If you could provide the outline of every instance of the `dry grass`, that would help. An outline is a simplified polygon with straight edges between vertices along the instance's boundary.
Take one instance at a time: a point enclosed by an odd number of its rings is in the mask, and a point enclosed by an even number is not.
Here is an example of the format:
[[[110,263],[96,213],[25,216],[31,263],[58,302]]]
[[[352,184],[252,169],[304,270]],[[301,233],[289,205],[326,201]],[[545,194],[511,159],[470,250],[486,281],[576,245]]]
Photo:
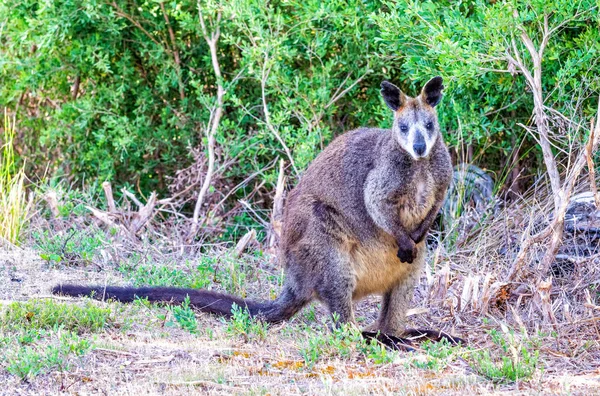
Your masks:
[[[0,143],[3,143],[0,149],[0,244],[5,243],[18,244],[27,219],[29,206],[26,199],[25,184],[25,177],[23,169],[16,169],[15,157],[13,145],[13,141],[15,136],[15,129],[14,120],[11,121],[7,111],[5,111],[3,134]]]
[[[576,242],[574,238],[565,241],[566,260],[558,262],[547,301],[541,299],[539,290],[525,280],[517,287],[504,281],[525,229],[525,235],[532,234],[547,221],[547,202],[538,198],[545,195],[538,190],[535,195],[498,212],[469,238],[458,238],[462,244],[456,247],[444,240],[432,247],[428,268],[416,290],[410,326],[441,329],[467,339],[468,348],[424,345],[414,353],[377,352],[352,339],[352,333],[333,334],[326,328],[327,314],[319,304],[312,304],[290,321],[262,330],[243,320],[235,324],[202,313],[191,317],[165,306],[138,303],[126,305],[110,302],[92,303],[111,310],[113,319],[102,330],[77,335],[91,345],[82,356],[67,354],[63,363],[24,380],[6,371],[8,363],[0,363],[0,381],[10,393],[33,394],[47,393],[174,394],[409,394],[591,394],[600,392],[600,333],[598,329],[598,255],[572,255],[567,248]],[[25,248],[7,248],[0,251],[0,300],[10,301],[49,298],[85,306],[80,300],[49,297],[49,288],[60,281],[107,284],[144,283],[206,287],[264,299],[271,299],[279,290],[283,272],[271,257],[254,253],[234,259],[230,250],[215,247],[209,252],[188,251],[169,238],[151,237],[163,233],[158,225],[148,231],[148,239],[138,244],[100,230],[79,218],[53,219],[53,228],[40,219],[33,227]],[[34,348],[41,352],[55,344],[60,329],[51,329],[32,344],[17,344],[18,334],[0,327],[0,340],[11,348]],[[532,369],[532,377],[511,380],[508,372],[497,378],[485,369],[487,363],[500,364],[502,357],[523,372]],[[373,297],[357,303],[357,316],[361,326],[369,325],[377,316],[378,298]],[[536,254],[544,248],[531,249],[529,272],[535,273]],[[528,364],[525,352],[538,356],[537,364]]]

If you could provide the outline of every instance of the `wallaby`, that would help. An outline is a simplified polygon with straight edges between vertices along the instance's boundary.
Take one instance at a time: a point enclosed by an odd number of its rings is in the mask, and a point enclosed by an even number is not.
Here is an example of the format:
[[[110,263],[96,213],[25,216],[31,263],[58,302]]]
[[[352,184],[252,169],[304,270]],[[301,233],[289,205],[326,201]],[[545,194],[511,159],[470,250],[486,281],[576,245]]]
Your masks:
[[[234,303],[247,308],[250,314],[269,322],[278,322],[288,319],[315,298],[323,302],[341,323],[354,323],[353,301],[371,294],[383,295],[379,319],[368,331],[398,337],[404,334],[405,314],[413,295],[413,288],[422,271],[426,254],[425,237],[441,206],[452,175],[451,159],[440,133],[435,107],[442,98],[443,82],[441,77],[433,77],[423,88],[419,96],[411,98],[390,82],[381,83],[381,93],[385,103],[393,112],[393,126],[390,130],[361,128],[339,136],[312,162],[299,182],[288,195],[278,256],[286,271],[286,279],[279,295],[274,301],[256,302],[212,291],[163,287],[129,287],[60,285],[53,288],[52,293],[76,296],[92,296],[99,299],[113,299],[128,303],[138,297],[154,301],[181,303],[188,295],[192,306],[202,311],[229,316]]]

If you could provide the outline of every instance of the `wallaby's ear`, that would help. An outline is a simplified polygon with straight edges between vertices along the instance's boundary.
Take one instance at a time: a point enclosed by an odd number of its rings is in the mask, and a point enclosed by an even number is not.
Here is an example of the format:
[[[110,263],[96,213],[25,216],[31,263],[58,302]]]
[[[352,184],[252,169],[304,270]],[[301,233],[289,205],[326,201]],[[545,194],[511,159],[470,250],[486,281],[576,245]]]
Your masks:
[[[427,82],[423,88],[421,94],[422,97],[430,106],[435,107],[441,100],[442,96],[442,90],[444,89],[442,77],[436,76]]]
[[[401,105],[401,98],[402,94],[399,88],[393,84],[387,81],[383,81],[381,84],[381,93],[384,100],[386,104],[391,110],[395,111],[399,109]]]

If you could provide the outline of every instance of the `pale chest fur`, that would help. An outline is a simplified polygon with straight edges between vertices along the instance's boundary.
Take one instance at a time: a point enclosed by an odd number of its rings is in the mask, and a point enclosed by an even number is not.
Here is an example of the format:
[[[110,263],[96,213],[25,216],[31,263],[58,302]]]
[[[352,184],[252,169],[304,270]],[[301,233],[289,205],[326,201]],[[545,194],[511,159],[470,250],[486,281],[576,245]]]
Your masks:
[[[429,172],[425,172],[413,180],[409,189],[407,189],[407,193],[402,194],[399,198],[397,208],[399,217],[404,227],[408,230],[413,230],[423,221],[429,212],[435,206],[435,182],[433,177]]]
[[[350,251],[353,275],[355,279],[355,287],[353,295],[353,299],[359,299],[367,295],[385,293],[404,279],[421,271],[421,267],[416,261],[411,264],[401,262],[397,257],[398,246],[392,237],[382,233],[381,237],[364,245],[355,245]],[[425,250],[424,242],[419,249]]]

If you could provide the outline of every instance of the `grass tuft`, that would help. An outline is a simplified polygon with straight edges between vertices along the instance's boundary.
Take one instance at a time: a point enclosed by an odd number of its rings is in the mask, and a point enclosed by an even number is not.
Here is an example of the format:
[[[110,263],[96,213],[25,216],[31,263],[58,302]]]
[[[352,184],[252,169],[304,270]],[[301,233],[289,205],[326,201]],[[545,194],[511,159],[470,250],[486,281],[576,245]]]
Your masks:
[[[492,354],[488,349],[475,351],[472,356],[472,367],[480,374],[494,382],[499,383],[509,383],[531,379],[537,370],[539,358],[539,348],[530,340],[519,340],[515,335],[513,331],[499,332],[495,329],[488,331],[494,344],[503,352],[499,354]]]
[[[232,336],[241,336],[245,339],[246,343],[252,339],[265,340],[267,335],[268,327],[268,323],[252,317],[249,313],[247,309],[237,306],[235,303],[232,308],[232,316],[227,323],[227,333]]]
[[[77,333],[94,332],[98,331],[106,327],[113,319],[111,315],[111,309],[96,306],[93,302],[89,301],[82,307],[77,305],[65,303],[61,303],[48,299],[46,300],[32,300],[25,302],[13,302],[6,307],[0,316],[0,331],[9,330],[13,331],[22,329],[35,330],[50,330],[59,328]]]
[[[25,184],[25,176],[23,168],[16,170],[16,157],[14,151],[13,143],[15,135],[15,122],[13,118],[12,122],[5,109],[4,126],[4,135],[3,144],[0,148],[0,238],[13,244],[18,245],[27,222],[29,207],[26,197]]]
[[[362,336],[361,331],[352,325],[345,324],[335,328],[332,333],[323,328],[317,333],[310,336],[307,343],[300,351],[307,367],[311,368],[318,362],[323,359],[337,358],[350,359],[366,359],[371,361],[376,364],[391,363],[395,358],[398,353],[388,350],[386,347],[375,340],[367,340]]]

